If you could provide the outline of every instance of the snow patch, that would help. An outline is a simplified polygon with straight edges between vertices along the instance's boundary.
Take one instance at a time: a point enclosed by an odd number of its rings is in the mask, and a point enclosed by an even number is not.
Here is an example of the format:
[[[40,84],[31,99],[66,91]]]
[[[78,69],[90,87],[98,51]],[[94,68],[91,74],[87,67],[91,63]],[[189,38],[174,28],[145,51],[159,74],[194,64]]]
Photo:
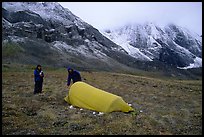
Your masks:
[[[87,39],[85,39],[85,42],[89,43],[90,41]]]
[[[184,69],[197,68],[202,67],[202,58],[197,57],[194,59],[194,63],[191,63],[189,66],[185,67],[176,67],[180,69]]]
[[[25,39],[17,36],[8,36],[9,40],[11,40],[13,42],[24,42]]]
[[[130,41],[128,40],[129,38],[127,34],[122,34],[121,32],[120,36],[117,32],[110,33],[102,32],[103,34],[114,42],[118,45],[122,47],[126,52],[128,52],[129,55],[137,59],[143,60],[146,61],[152,61],[152,59],[147,56],[143,53],[137,48],[130,45],[129,43]]]
[[[3,2],[1,6],[7,10],[15,12],[24,10],[25,11],[30,11],[32,12],[28,14],[31,14],[37,16],[37,15],[31,13],[33,12],[39,15],[43,18],[47,20],[52,20],[56,22],[61,22],[65,25],[69,25],[74,23],[75,24],[81,28],[85,28],[84,25],[88,25],[78,17],[73,14],[67,9],[62,7],[59,3],[55,2]]]
[[[54,41],[52,44],[54,48],[58,49],[60,51],[67,50],[65,51],[73,50],[73,49],[69,44],[68,46],[65,42],[59,41]]]
[[[160,39],[161,37],[161,35],[158,30],[155,24],[151,23],[152,22],[148,22],[144,24],[145,26],[144,30],[147,31],[145,32],[149,34],[147,35],[151,35],[153,38],[157,39]]]
[[[90,58],[101,59],[105,60],[107,56],[107,55],[103,53],[99,50],[95,49],[96,46],[97,48],[96,42],[95,44],[93,43],[88,43],[91,45],[86,46],[88,45],[79,45],[76,47],[72,47],[71,45],[67,45],[65,42],[59,41],[54,41],[53,43],[52,41],[52,46],[56,49],[62,53],[65,52],[74,53],[79,55],[80,54],[85,56],[86,57]],[[91,49],[89,48],[88,47],[88,46],[92,48]]]
[[[12,23],[11,23],[5,19],[3,17],[2,19],[2,23],[4,26],[10,28],[8,27],[12,27]]]

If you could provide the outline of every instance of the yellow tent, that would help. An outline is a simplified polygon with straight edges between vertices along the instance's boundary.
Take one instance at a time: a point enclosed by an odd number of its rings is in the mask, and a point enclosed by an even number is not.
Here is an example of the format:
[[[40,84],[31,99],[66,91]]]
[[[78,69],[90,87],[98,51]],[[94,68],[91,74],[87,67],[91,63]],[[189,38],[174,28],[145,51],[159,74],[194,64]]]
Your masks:
[[[63,99],[68,103],[81,108],[84,108],[100,112],[106,112],[119,111],[126,112],[133,111],[133,107],[132,109],[121,97],[107,92],[94,87],[86,83],[79,81],[81,82],[76,82],[71,86],[68,95]]]

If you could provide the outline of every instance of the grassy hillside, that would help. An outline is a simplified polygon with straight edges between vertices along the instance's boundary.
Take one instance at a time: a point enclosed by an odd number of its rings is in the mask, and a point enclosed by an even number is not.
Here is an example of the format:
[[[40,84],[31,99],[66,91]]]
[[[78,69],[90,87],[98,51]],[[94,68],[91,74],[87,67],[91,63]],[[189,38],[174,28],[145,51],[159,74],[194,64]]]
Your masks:
[[[202,135],[202,80],[187,80],[169,79],[166,77],[157,78],[148,76],[149,73],[137,75],[105,72],[81,71],[83,81],[108,92],[121,96],[127,103],[131,103],[133,108],[137,111],[132,113],[114,112],[101,115],[94,115],[93,111],[77,108],[73,108],[62,99],[67,95],[68,89],[66,85],[67,71],[63,69],[55,69],[43,67],[45,75],[43,90],[42,94],[33,95],[34,84],[33,77],[33,66],[20,65],[13,67],[10,65],[2,65],[2,134],[5,135],[33,134],[54,135],[86,135],[90,134],[99,135],[138,135],[145,134],[158,135],[162,134],[169,135],[181,134],[192,135]]]

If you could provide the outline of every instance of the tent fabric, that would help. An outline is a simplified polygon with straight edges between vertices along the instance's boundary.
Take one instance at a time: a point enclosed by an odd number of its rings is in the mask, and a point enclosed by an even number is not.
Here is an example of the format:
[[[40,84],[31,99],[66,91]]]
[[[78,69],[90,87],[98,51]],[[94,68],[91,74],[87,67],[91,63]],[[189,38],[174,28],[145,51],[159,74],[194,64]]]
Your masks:
[[[133,108],[128,105],[121,97],[107,92],[100,89],[94,87],[84,82],[80,81],[78,82],[76,82],[71,86],[67,96],[63,99],[68,103],[81,108],[84,108],[100,112],[106,112],[119,111],[126,112],[133,111]]]

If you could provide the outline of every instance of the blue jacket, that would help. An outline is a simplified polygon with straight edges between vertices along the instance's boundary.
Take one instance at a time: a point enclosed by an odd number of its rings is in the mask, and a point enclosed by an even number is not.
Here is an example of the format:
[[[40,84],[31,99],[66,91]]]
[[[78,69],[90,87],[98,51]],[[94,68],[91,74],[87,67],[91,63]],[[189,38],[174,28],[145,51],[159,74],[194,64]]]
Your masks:
[[[44,75],[42,71],[42,76],[40,76],[40,71],[36,68],[34,71],[34,78],[35,82],[38,81],[44,82],[43,81],[43,79]]]
[[[67,85],[69,86],[72,78],[73,82],[74,83],[78,81],[81,81],[81,77],[79,72],[75,70],[74,69],[72,73],[69,73],[67,80]]]

